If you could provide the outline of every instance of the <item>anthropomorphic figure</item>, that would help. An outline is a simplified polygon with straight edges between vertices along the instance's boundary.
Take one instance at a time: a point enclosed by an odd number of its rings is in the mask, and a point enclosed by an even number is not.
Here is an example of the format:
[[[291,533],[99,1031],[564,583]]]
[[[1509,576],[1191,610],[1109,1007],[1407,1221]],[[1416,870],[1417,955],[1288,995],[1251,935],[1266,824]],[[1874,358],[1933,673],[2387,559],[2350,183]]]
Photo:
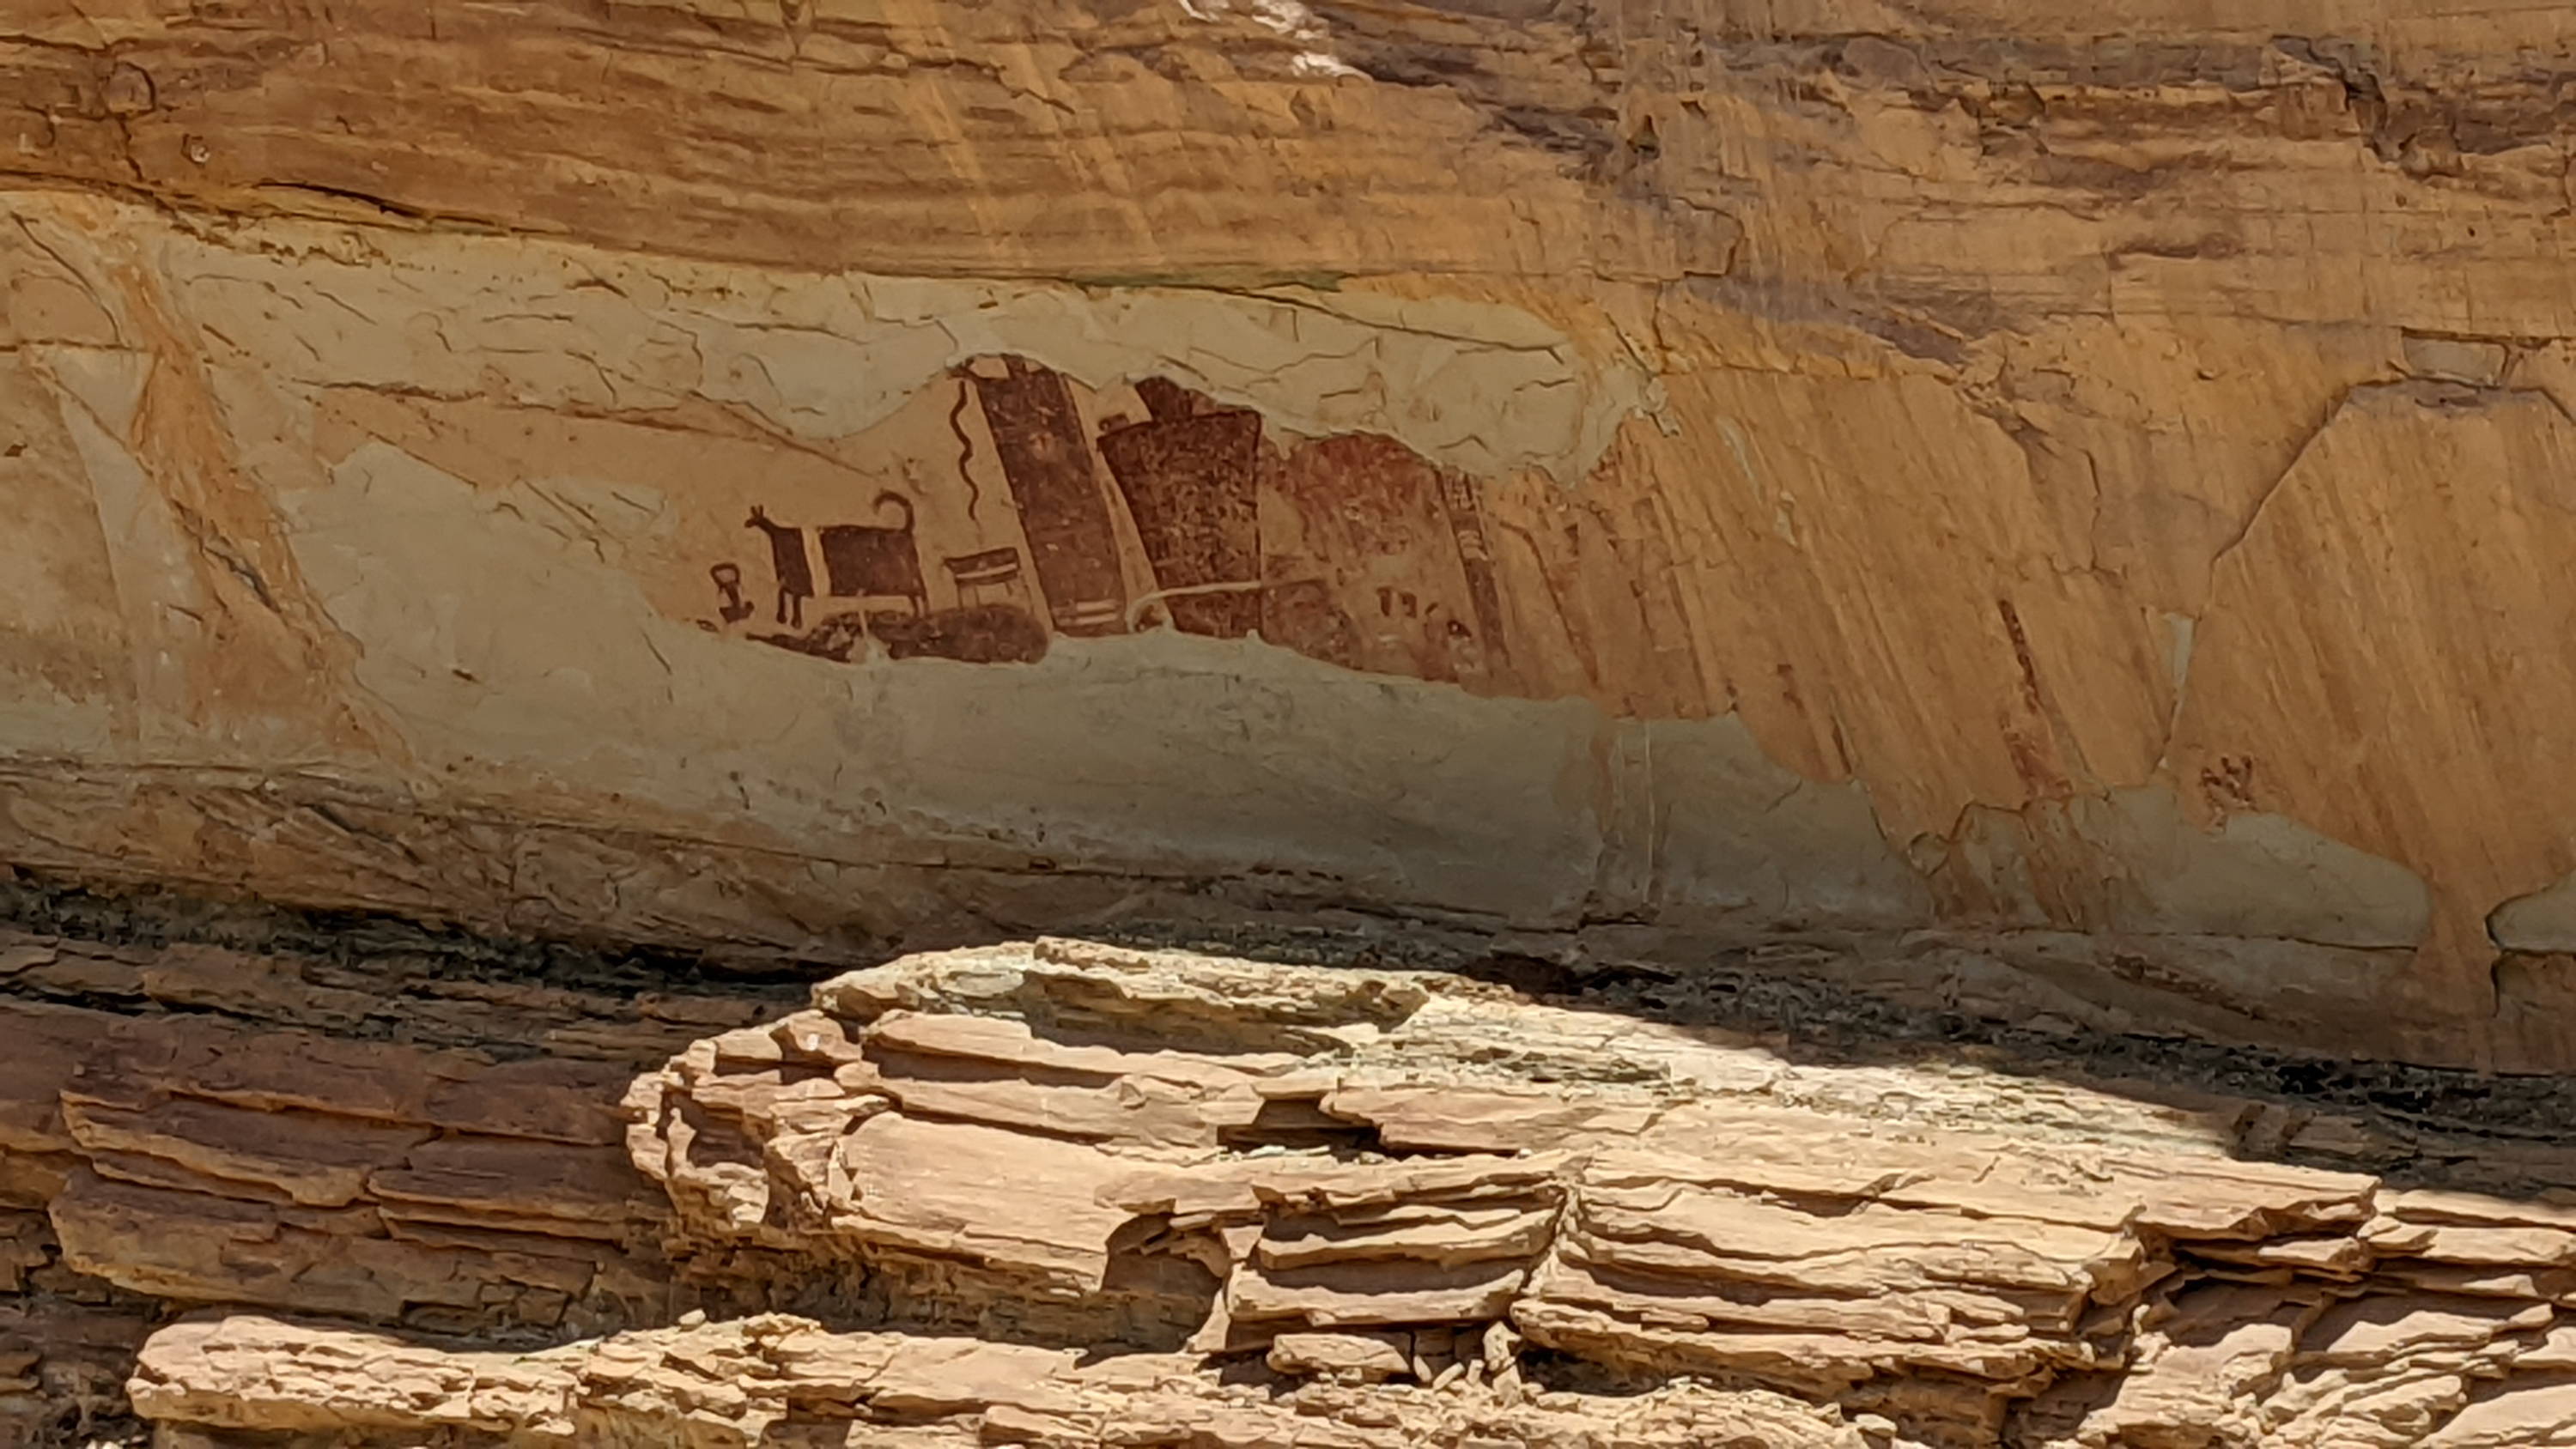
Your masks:
[[[728,561],[712,565],[710,575],[720,595],[720,615],[727,625],[738,624],[755,612],[756,606],[744,596],[741,569],[737,564]]]

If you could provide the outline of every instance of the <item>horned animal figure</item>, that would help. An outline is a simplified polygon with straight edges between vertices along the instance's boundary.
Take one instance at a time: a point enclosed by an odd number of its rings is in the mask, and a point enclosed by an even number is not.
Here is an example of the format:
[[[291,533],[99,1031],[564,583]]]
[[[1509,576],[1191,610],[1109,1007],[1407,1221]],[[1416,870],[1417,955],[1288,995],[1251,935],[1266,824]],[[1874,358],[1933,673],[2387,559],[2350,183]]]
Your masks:
[[[814,583],[801,529],[778,524],[771,520],[762,506],[754,505],[745,524],[746,528],[758,528],[766,535],[772,551],[774,575],[777,581],[776,622],[802,628],[802,602],[812,596]]]
[[[830,594],[836,597],[901,597],[907,600],[916,619],[927,611],[927,591],[919,562],[914,531],[915,514],[912,503],[898,492],[879,493],[873,505],[881,514],[890,507],[900,510],[901,524],[894,526],[829,525],[817,530]]]

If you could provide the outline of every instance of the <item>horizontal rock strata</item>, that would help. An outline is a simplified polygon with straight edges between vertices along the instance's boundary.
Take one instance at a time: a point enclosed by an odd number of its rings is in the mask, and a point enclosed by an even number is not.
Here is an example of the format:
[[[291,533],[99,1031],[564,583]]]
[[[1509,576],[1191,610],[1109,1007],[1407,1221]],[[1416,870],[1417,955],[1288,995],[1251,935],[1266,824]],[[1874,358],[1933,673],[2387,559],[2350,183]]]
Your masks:
[[[1342,909],[1687,964],[1710,946],[1868,945],[1870,977],[2003,1012],[2451,1066],[2576,1069],[2576,669],[2567,658],[2576,353],[2563,4],[1985,0],[999,0],[960,9],[835,0],[534,0],[431,17],[407,0],[18,0],[0,31],[0,474],[16,523],[0,589],[0,862],[80,876],[850,967],[932,943]]]
[[[356,1046],[313,1036],[301,1091],[253,1069],[284,1050],[271,1031],[184,1052],[165,1018],[125,1018],[53,1085],[51,1117],[24,1131],[63,1264],[134,1337],[175,1308],[141,1352],[131,1403],[179,1445],[271,1434],[301,1443],[519,1443],[1205,1445],[1929,1445],[1944,1449],[2160,1449],[2167,1445],[2537,1446],[2556,1443],[2576,1371],[2576,1204],[2537,1175],[2483,1194],[2245,1155],[2371,1161],[2384,1126],[2175,1089],[2109,1092],[1965,1065],[1833,1064],[1744,1037],[1535,1002],[1499,987],[1406,970],[1305,968],[1054,940],[909,958],[821,983],[807,1009],[706,1035],[658,1067],[370,1044],[374,1086],[330,1073]]]
[[[2576,1442],[2576,594],[2576,108],[2569,4],[2335,0],[994,0],[942,5],[849,0],[12,0],[0,22],[0,1327],[0,1449],[653,1444],[1966,1449],[2519,1449]],[[16,873],[352,914],[270,934],[37,888]],[[1797,992],[1852,989],[1922,1025],[1913,1051],[1829,1052]],[[1038,932],[1285,946],[1335,968],[1014,939]],[[1446,963],[1591,993],[1550,1003],[1421,969]]]
[[[204,946],[120,947],[11,932],[0,950],[0,1228],[0,1426],[23,1392],[29,1421],[80,1420],[114,1401],[134,1345],[173,1304],[262,1304],[428,1330],[528,1338],[664,1321],[675,1311],[657,1239],[669,1206],[628,1161],[618,1100],[634,1072],[708,1027],[760,1014],[758,999],[662,993],[621,1000],[597,990],[477,979],[434,954],[353,963]]]
[[[2551,1383],[2561,1298],[2576,1299],[2576,1210],[2385,1189],[2372,1177],[2230,1159],[2226,1110],[2159,1114],[2097,1098],[2044,1130],[1997,1134],[2000,1083],[1795,1067],[1743,1044],[1546,1007],[1427,976],[1357,970],[1324,975],[1053,943],[906,961],[824,984],[811,1011],[702,1042],[630,1095],[638,1163],[671,1189],[682,1261],[839,1284],[883,1318],[1042,1339],[1056,1320],[1075,1338],[1426,1387],[1497,1325],[1568,1374],[1748,1384],[1881,1418],[1928,1443],[2114,1445],[2161,1426],[2229,1419],[2252,1433],[2402,1445],[2499,1394],[2519,1404]],[[960,1317],[950,1296],[971,1282],[1012,1307]],[[2212,1375],[2211,1339],[2231,1348],[2240,1382]]]
[[[1303,966],[1055,941],[911,957],[820,983],[802,1010],[746,985],[635,993],[482,981],[456,957],[354,959],[17,935],[0,1027],[0,1443],[80,1444],[148,1422],[167,1444],[676,1443],[1401,1446],[1929,1445],[1944,1449],[2162,1449],[2171,1443],[2516,1449],[2555,1443],[2576,1370],[2576,1164],[2553,1146],[2143,1083],[2081,1086],[1958,1057],[1846,1062],[1745,1035],[1535,1001],[1499,986],[1425,972]],[[381,1029],[414,1013],[422,1041]]]
[[[1536,1389],[1510,1372],[1489,1376],[1477,1360],[1434,1394],[1375,1391],[1363,1378],[1293,1386],[1218,1374],[1196,1358],[1142,1353],[1086,1363],[1077,1351],[899,1334],[835,1333],[787,1316],[635,1333],[533,1354],[438,1352],[372,1334],[243,1316],[164,1329],[147,1348],[133,1385],[135,1405],[152,1418],[237,1430],[401,1436],[444,1431],[453,1442],[522,1445],[656,1444],[711,1449],[756,1445],[970,1446],[1198,1445],[1250,1449],[1416,1443],[1451,1449],[1490,1444],[1625,1445],[1640,1449],[1863,1449],[1866,1439],[1836,1416],[1773,1393],[1679,1386],[1617,1399]]]

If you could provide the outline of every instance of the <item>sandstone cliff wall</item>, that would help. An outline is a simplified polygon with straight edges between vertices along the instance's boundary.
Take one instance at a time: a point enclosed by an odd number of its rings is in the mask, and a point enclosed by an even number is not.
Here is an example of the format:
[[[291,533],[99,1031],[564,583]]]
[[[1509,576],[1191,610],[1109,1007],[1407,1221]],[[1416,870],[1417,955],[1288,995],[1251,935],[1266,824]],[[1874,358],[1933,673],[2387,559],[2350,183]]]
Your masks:
[[[465,921],[831,959],[1020,927],[1351,906],[1647,957],[1788,940],[1841,950],[1840,970],[2017,1011],[2433,1060],[2563,1068],[2576,922],[2576,671],[2568,663],[2576,381],[2563,6],[1778,0],[1016,0],[294,5],[286,0],[17,0],[0,19],[0,551],[0,859]]]

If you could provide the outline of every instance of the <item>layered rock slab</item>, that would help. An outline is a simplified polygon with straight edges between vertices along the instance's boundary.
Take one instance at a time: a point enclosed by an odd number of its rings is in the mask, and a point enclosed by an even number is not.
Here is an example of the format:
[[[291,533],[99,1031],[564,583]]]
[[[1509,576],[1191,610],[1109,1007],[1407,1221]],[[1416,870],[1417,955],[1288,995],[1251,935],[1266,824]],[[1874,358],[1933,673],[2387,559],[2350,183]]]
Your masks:
[[[0,955],[0,1211],[10,1231],[0,1271],[0,1306],[30,1343],[78,1344],[116,1330],[134,1342],[170,1304],[256,1304],[448,1332],[550,1337],[668,1319],[674,1307],[657,1235],[668,1205],[626,1158],[618,1099],[635,1070],[707,1026],[758,1014],[757,1003],[669,993],[620,1001],[594,990],[475,979],[433,959],[352,963],[196,945],[121,946],[9,931]],[[132,1345],[109,1342],[112,1386]]]
[[[1779,1042],[1531,1001],[1505,988],[1427,972],[1303,967],[1057,940],[910,957],[819,984],[807,1009],[707,1034],[666,1059],[648,1045],[680,1020],[743,1021],[749,1003],[675,997],[647,1015],[572,991],[450,1019],[450,1045],[365,1041],[288,1024],[331,1003],[331,972],[274,958],[26,940],[19,988],[130,1006],[12,1001],[0,1120],[11,1276],[0,1282],[0,1422],[52,1425],[115,1412],[113,1381],[147,1333],[130,1399],[169,1444],[1444,1445],[1929,1445],[1947,1449],[2161,1449],[2170,1445],[2516,1449],[2560,1442],[2576,1366],[2576,1196],[2551,1189],[2546,1144],[2496,1145],[2488,1193],[2393,1184],[2363,1167],[2392,1155],[2384,1125],[2179,1089],[2088,1087],[1952,1060],[1870,1064],[1803,1058]],[[234,974],[265,1016],[162,1009]]]
[[[912,1446],[1220,1445],[1243,1449],[1418,1443],[1453,1449],[1494,1443],[1680,1449],[1861,1449],[1867,1440],[1832,1414],[1772,1393],[1678,1386],[1618,1400],[1463,1378],[1435,1393],[1393,1394],[1351,1385],[1266,1383],[1221,1375],[1194,1358],[1138,1354],[1085,1363],[1076,1351],[899,1334],[831,1333],[808,1321],[774,1314],[727,1324],[639,1332],[535,1354],[441,1353],[369,1333],[246,1317],[180,1325],[155,1336],[133,1380],[134,1403],[151,1418],[235,1430],[453,1436],[448,1442],[520,1445],[630,1443],[729,1449],[750,1444]]]
[[[1504,1334],[1566,1373],[1643,1383],[1707,1376],[1879,1417],[1930,1443],[2107,1445],[2232,1414],[2254,1432],[2408,1444],[2467,1410],[2550,1387],[2562,1300],[2576,1294],[2576,1215],[2497,1199],[2391,1191],[2372,1176],[2232,1159],[2245,1104],[2210,1099],[2191,1111],[1925,1071],[1794,1066],[1746,1042],[1546,1007],[1454,980],[1405,972],[1321,972],[1047,942],[902,961],[819,986],[814,1010],[703,1041],[629,1095],[638,1165],[671,1190],[680,1271],[761,1275],[884,1323],[1210,1356],[1370,1381],[1430,1384]],[[2213,1375],[2209,1343],[2274,1342],[2274,1351],[2232,1350],[2243,1381]]]

